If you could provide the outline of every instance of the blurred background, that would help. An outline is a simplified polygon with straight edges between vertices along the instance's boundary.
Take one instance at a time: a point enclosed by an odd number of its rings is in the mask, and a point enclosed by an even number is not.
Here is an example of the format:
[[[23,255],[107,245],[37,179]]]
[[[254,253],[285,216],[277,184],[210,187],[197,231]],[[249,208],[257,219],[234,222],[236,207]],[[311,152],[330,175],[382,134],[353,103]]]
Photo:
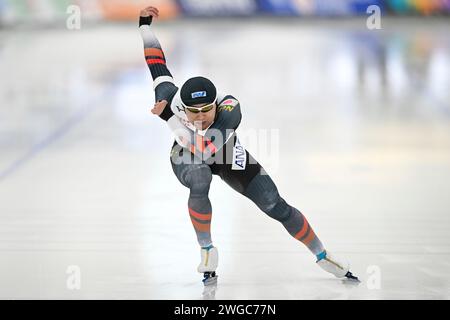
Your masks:
[[[258,16],[269,17],[273,16],[310,17],[351,17],[365,14],[369,5],[378,5],[384,14],[399,16],[448,16],[450,12],[450,5],[448,0],[340,0],[333,1],[317,0],[222,0],[215,1],[211,0],[157,0],[151,2],[160,8],[161,18],[166,19],[174,19],[186,17],[228,17],[245,16],[249,17]],[[76,5],[80,7],[84,15],[84,19],[92,21],[134,21],[137,11],[149,4],[146,0],[133,0],[129,1],[121,0],[1,0],[0,5],[0,16],[3,25],[13,25],[18,23],[49,24],[66,19],[67,8],[71,5]]]
[[[0,0],[0,299],[352,299],[450,299],[450,119],[450,0],[135,0]],[[319,270],[309,252],[285,232],[281,225],[264,215],[258,208],[215,177],[209,193],[213,207],[212,237],[220,252],[219,283],[216,291],[205,293],[196,267],[201,257],[186,207],[188,192],[173,175],[168,158],[173,139],[165,123],[148,112],[154,101],[151,76],[146,65],[138,25],[139,11],[150,4],[159,8],[162,16],[151,25],[164,50],[169,67],[178,86],[195,74],[211,78],[219,89],[235,96],[241,101],[243,117],[238,133],[244,145],[269,172],[284,199],[303,212],[328,249],[351,260],[353,272],[363,280],[358,286],[344,284]]]

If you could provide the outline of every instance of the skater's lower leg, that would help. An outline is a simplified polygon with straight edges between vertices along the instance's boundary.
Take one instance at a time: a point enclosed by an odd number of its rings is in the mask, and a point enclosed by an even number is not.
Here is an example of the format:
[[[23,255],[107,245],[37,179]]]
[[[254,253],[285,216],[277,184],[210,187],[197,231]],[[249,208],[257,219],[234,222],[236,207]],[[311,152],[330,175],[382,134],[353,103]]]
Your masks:
[[[270,177],[265,174],[259,174],[253,178],[247,187],[244,194],[246,196],[250,199],[265,213],[272,218],[282,223],[291,236],[300,241],[317,257],[324,252],[324,247],[320,240],[317,236],[304,215],[297,209],[287,203],[279,194],[276,186]]]
[[[213,245],[211,237],[211,229],[212,207],[208,196],[212,175],[210,167],[204,164],[180,164],[178,165],[173,165],[173,170],[180,182],[190,190],[188,202],[188,209],[191,221],[195,231],[200,248],[201,261],[198,266],[197,271],[204,274],[203,281],[205,285],[213,284],[218,279],[215,273],[218,263],[218,251]]]
[[[263,211],[268,215],[282,223],[288,232],[296,239],[302,242],[316,257],[318,265],[324,270],[334,275],[339,278],[348,278],[354,280],[358,280],[349,270],[349,264],[346,260],[339,258],[325,250],[323,245],[308,222],[305,216],[296,208],[287,204],[285,200],[281,198],[274,183],[268,175],[256,175],[252,180],[247,187],[244,194],[249,198]]]
[[[212,180],[212,173],[210,168],[207,164],[190,162],[186,163],[176,161],[175,163],[172,158],[172,168],[176,176],[181,183],[190,190],[188,202],[188,210],[192,224],[196,233],[198,242],[200,246],[206,248],[212,245],[210,228],[212,213],[212,207],[208,196],[209,192],[210,184]]]
[[[188,183],[190,191],[188,202],[188,209],[191,221],[197,236],[198,243],[203,248],[208,248],[212,246],[212,242],[210,228],[211,228],[212,208],[210,200],[208,195],[212,176],[210,168],[205,165],[194,168],[194,169],[189,172]]]

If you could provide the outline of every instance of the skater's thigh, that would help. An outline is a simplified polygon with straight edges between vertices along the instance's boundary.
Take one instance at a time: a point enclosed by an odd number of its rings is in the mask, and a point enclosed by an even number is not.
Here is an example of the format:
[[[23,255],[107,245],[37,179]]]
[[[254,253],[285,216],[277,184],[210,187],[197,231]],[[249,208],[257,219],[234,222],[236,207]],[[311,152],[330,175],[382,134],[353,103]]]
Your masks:
[[[254,159],[248,151],[246,151],[246,159],[245,163],[241,166],[233,166],[233,163],[223,164],[218,165],[216,164],[212,165],[213,173],[219,175],[222,179],[225,182],[236,191],[243,194],[254,177],[259,174],[263,169],[261,165]]]
[[[171,157],[171,161],[172,169],[177,178],[185,187],[190,188],[195,184],[205,184],[209,185],[211,181],[212,177],[212,173],[210,167],[206,164],[201,162],[195,161],[193,156],[189,159],[184,158],[182,162],[179,157],[183,154],[175,156],[172,151]],[[184,150],[185,153],[189,151]]]
[[[278,190],[275,184],[269,175],[262,169],[262,172],[254,177],[250,182],[245,190],[244,195],[247,197],[260,207],[264,211],[266,211],[279,201],[280,196],[279,195]]]
[[[281,222],[285,221],[289,218],[291,211],[291,206],[281,197],[275,184],[269,175],[262,169],[262,172],[254,177],[245,190],[244,195],[257,205],[262,211],[272,218]]]
[[[208,187],[211,181],[212,177],[211,170],[209,166],[205,164],[180,164],[176,165],[172,164],[173,171],[178,179],[185,187],[190,188],[197,184],[208,185]]]

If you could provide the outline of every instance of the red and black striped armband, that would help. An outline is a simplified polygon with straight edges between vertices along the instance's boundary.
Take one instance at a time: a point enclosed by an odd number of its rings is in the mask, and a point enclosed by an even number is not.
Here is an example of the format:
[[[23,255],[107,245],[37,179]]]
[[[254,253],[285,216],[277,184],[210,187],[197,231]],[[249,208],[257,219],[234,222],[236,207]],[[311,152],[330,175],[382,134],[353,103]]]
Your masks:
[[[148,65],[161,64],[165,65],[166,63],[165,57],[163,52],[161,49],[152,47],[153,48],[145,48],[145,57]]]

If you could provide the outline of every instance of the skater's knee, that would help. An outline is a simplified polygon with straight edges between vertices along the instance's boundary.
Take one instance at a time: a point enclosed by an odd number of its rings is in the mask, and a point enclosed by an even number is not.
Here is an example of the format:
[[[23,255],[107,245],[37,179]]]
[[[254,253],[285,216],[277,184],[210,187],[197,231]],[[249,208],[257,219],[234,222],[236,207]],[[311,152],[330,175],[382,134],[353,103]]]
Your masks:
[[[188,183],[191,193],[208,193],[211,181],[212,181],[212,175],[211,170],[208,165],[197,165],[193,169],[189,171],[187,179]]]
[[[288,204],[280,196],[277,188],[270,177],[266,175],[257,175],[252,181],[246,190],[245,195],[249,198],[265,213],[272,218],[281,222],[287,220],[289,217],[290,213]]]
[[[259,208],[270,217],[281,222],[289,218],[289,206],[276,190],[268,190],[261,193],[256,202]]]
[[[290,213],[290,209],[288,204],[286,203],[284,199],[277,195],[277,196],[272,202],[268,203],[264,211],[267,215],[276,220],[281,222],[286,221],[289,217]]]
[[[279,196],[278,192],[274,192],[273,190],[267,190],[258,195],[260,196],[258,200],[257,199],[257,204],[262,211],[268,214],[275,208],[279,200]]]

